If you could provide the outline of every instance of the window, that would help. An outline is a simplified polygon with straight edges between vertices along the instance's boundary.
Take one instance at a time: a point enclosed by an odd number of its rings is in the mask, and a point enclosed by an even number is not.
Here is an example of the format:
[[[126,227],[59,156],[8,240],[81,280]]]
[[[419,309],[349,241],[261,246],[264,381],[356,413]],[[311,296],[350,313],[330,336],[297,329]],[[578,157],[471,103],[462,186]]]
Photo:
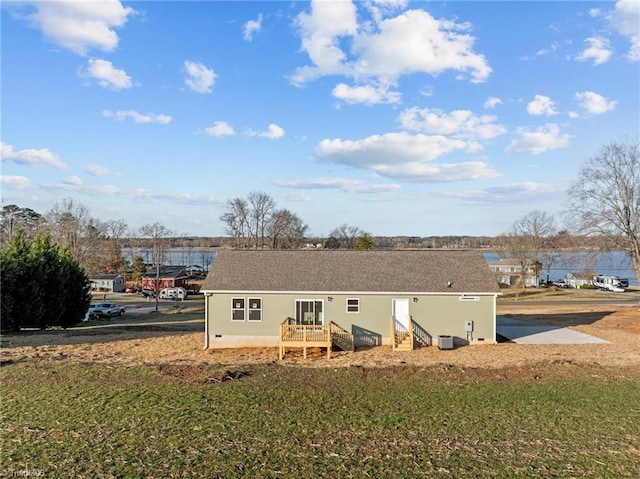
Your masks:
[[[232,321],[245,321],[245,298],[232,298]]]
[[[357,298],[348,298],[347,301],[347,312],[350,313],[359,313],[359,299]]]
[[[262,321],[262,308],[261,306],[262,302],[261,298],[248,298],[248,305],[249,303],[248,312],[248,321]]]
[[[323,306],[323,302],[314,300],[296,300],[296,324],[307,325],[324,325]]]

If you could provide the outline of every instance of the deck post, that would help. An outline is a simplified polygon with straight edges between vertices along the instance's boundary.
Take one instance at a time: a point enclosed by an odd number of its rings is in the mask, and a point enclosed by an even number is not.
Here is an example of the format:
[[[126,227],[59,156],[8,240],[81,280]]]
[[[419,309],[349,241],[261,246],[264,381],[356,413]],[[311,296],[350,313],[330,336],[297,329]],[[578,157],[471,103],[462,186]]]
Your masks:
[[[391,327],[391,340],[392,350],[395,350],[396,348],[395,329],[394,319],[393,314],[390,319],[392,320],[390,321]]]

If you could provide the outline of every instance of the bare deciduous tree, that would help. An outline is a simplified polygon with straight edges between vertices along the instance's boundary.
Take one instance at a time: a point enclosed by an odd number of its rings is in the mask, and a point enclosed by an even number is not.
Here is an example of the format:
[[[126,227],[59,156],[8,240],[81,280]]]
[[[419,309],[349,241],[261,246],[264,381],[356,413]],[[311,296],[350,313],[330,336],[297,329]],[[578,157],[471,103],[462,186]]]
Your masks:
[[[152,224],[147,224],[139,228],[141,236],[151,240],[152,246],[152,254],[153,262],[155,266],[156,276],[154,292],[155,294],[155,312],[158,312],[158,301],[159,293],[158,289],[159,281],[159,270],[164,258],[165,253],[169,246],[169,238],[173,235],[172,231],[161,224],[157,222]]]
[[[56,203],[46,215],[48,231],[55,245],[66,247],[70,252],[75,260],[88,272],[95,272],[95,259],[102,240],[104,236],[101,223],[92,217],[88,208],[70,198],[65,198],[60,203]]]
[[[255,248],[264,248],[265,245],[266,233],[269,221],[275,207],[275,203],[272,197],[265,193],[261,192],[251,192],[248,197],[248,203],[250,208],[249,213],[249,219],[248,223],[250,233],[253,239]]]
[[[353,249],[356,245],[357,238],[368,233],[355,226],[351,226],[345,223],[332,230],[327,241],[327,247],[332,248],[338,248]]]
[[[636,278],[640,279],[640,143],[627,140],[621,141],[613,141],[603,146],[599,152],[585,162],[579,172],[577,180],[569,188],[569,218],[579,233],[587,235],[598,235],[610,239],[614,247],[624,250],[631,258]]]
[[[538,210],[533,210],[515,222],[507,233],[501,236],[499,242],[503,249],[503,255],[517,263],[520,269],[519,274],[520,280],[518,286],[524,289],[526,281],[527,272],[533,270],[537,280],[543,262],[548,262],[548,269],[553,261],[552,237],[555,233],[555,221],[553,216]]]
[[[239,198],[235,198],[227,201],[227,206],[228,210],[219,218],[226,225],[225,229],[228,234],[234,237],[235,243],[235,247],[238,248],[243,247],[246,240],[246,233],[248,217],[248,206],[246,200]]]
[[[271,241],[271,245],[272,249],[292,249],[300,246],[304,240],[308,227],[296,214],[284,209],[273,212],[268,228],[268,235]]]

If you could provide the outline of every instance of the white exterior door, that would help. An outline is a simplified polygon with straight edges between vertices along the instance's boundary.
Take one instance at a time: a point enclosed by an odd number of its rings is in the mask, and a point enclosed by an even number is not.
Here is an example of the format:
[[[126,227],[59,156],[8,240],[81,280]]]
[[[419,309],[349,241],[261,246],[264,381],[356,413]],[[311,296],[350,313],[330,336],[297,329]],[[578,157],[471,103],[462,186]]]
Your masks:
[[[393,316],[394,320],[403,326],[408,331],[410,326],[409,315],[409,299],[392,299]]]

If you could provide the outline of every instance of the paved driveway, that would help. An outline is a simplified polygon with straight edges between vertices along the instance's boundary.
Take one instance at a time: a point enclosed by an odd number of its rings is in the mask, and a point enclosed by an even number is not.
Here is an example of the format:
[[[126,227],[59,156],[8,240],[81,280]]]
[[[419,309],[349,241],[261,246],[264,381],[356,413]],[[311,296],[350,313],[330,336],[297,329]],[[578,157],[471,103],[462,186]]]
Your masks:
[[[519,344],[605,344],[610,342],[584,333],[573,330],[550,325],[529,323],[524,321],[498,316],[497,319],[497,333]]]

